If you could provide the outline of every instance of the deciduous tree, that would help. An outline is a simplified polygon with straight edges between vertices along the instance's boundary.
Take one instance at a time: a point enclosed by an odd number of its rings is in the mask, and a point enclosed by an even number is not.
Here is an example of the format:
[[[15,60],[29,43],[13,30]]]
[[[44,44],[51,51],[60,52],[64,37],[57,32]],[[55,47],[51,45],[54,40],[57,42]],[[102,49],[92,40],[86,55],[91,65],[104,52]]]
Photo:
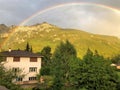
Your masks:
[[[11,90],[23,90],[21,87],[13,83],[12,84],[12,80],[16,78],[17,76],[12,70],[8,70],[5,68],[3,63],[1,63],[5,60],[4,59],[1,55],[0,58],[0,85],[4,86]]]

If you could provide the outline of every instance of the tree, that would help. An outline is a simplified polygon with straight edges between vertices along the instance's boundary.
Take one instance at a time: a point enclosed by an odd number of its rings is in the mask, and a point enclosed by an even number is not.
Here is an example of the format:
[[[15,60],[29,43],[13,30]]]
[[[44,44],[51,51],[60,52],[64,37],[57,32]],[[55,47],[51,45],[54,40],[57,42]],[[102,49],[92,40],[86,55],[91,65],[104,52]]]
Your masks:
[[[89,64],[93,59],[93,55],[94,56],[92,51],[88,48],[87,52],[86,53],[83,57],[83,60],[85,60],[85,62]]]
[[[113,67],[110,66],[110,61],[107,60],[101,56],[95,51],[95,53],[93,53],[89,48],[84,56],[83,61],[82,59],[79,63],[79,67],[78,64],[76,68],[73,68],[76,70],[71,70],[74,72],[72,72],[73,74],[71,78],[72,81],[74,86],[77,88],[75,89],[80,89],[85,88],[87,90],[107,90],[111,89],[112,90],[116,90],[117,83],[118,81],[118,77]]]
[[[111,58],[111,61],[116,64],[120,64],[120,54],[117,55]]]
[[[51,48],[48,46],[44,47],[41,51],[41,55],[43,56],[42,60],[42,64],[41,73],[39,74],[44,75],[50,75],[50,70],[51,58],[52,54],[51,53]]]
[[[116,55],[115,56],[111,58],[112,63],[117,64],[115,65],[120,65],[120,54]],[[117,72],[119,77],[119,81],[117,85],[117,90],[120,90],[120,73],[119,75],[120,71],[119,69],[116,69],[116,73]]]
[[[17,77],[17,76],[12,70],[8,70],[5,68],[3,63],[1,63],[5,60],[4,59],[1,55],[0,57],[0,85],[2,85],[6,87],[11,90],[23,90],[20,86],[13,83],[12,82],[13,79]]]
[[[93,56],[95,60],[104,60],[104,58],[101,54],[100,56],[97,50],[94,51],[94,56]]]
[[[44,64],[48,64],[50,62],[52,54],[51,53],[51,47],[47,46],[45,47],[41,50],[41,54],[43,57],[43,59],[42,59],[44,63]]]
[[[30,47],[28,42],[27,42],[25,51],[30,51]]]
[[[60,89],[64,86],[70,85],[70,75],[71,67],[73,63],[72,62],[77,59],[78,60],[76,51],[73,45],[68,41],[64,42],[66,43],[61,42],[59,46],[57,46],[54,52],[52,59],[52,70],[51,70],[54,77],[54,82],[53,86],[54,85],[53,87],[56,89],[54,90],[62,90]]]

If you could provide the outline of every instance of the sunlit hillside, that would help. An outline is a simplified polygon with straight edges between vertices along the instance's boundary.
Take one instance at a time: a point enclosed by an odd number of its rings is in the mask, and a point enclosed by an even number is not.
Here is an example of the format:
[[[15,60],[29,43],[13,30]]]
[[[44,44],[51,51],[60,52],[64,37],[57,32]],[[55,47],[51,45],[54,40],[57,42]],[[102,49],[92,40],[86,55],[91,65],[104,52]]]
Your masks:
[[[15,28],[11,31],[15,31],[9,35],[6,39],[7,39],[5,43],[2,46],[2,50],[7,50],[8,48],[17,49],[25,49],[25,46],[28,41],[31,46],[32,46],[34,52],[38,52],[45,46],[50,46],[52,48],[52,52],[53,52],[56,46],[62,41],[64,41],[69,40],[75,47],[77,51],[78,55],[78,56],[82,57],[85,53],[88,48],[90,48],[92,50],[98,50],[98,52],[106,57],[110,57],[120,52],[120,39],[117,38],[117,37],[101,35],[94,34],[82,31],[83,30],[66,29],[61,28],[47,23],[41,23],[43,24],[38,24],[30,26],[19,26]]]

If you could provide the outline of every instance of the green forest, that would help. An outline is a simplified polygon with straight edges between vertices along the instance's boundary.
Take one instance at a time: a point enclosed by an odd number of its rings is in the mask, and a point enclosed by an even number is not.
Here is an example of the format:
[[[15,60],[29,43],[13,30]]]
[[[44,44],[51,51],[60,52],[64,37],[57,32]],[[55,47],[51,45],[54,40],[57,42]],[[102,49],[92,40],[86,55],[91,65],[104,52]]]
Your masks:
[[[120,60],[120,55],[117,55],[111,58],[105,58],[104,56],[100,55],[98,51],[96,50],[92,51],[89,47],[87,50],[85,54],[82,58],[80,58],[77,56],[77,52],[73,44],[72,44],[67,40],[64,42],[62,42],[56,47],[54,52],[52,54],[51,49],[51,47],[50,46],[46,46],[39,52],[38,53],[43,56],[44,56],[42,59],[42,67],[39,74],[37,75],[39,81],[34,88],[26,89],[21,88],[19,85],[16,85],[11,82],[14,77],[18,76],[11,71],[12,70],[6,71],[2,64],[0,64],[0,85],[2,85],[6,87],[11,90],[120,90],[120,70],[116,69],[116,67],[111,66],[112,63],[119,64]],[[27,43],[25,51],[26,49],[27,51],[29,47],[29,43]],[[43,80],[41,83],[40,78],[44,79]],[[2,63],[3,58],[0,58],[0,59]],[[32,52],[32,47],[31,50]]]

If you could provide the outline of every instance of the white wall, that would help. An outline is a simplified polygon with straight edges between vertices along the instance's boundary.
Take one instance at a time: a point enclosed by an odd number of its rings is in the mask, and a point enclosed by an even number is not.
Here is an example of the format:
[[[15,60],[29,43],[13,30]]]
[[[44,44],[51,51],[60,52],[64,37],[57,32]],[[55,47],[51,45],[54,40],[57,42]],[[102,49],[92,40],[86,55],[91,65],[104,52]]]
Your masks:
[[[36,76],[36,74],[39,74],[39,71],[41,67],[41,58],[37,58],[37,62],[30,62],[30,58],[26,57],[22,57],[20,58],[20,62],[13,62],[13,57],[7,57],[6,62],[4,65],[7,69],[12,69],[14,67],[15,68],[19,67],[22,71],[23,74],[25,74],[25,76],[23,80],[24,81],[29,81],[29,77]],[[29,72],[29,67],[37,67],[37,72]]]

